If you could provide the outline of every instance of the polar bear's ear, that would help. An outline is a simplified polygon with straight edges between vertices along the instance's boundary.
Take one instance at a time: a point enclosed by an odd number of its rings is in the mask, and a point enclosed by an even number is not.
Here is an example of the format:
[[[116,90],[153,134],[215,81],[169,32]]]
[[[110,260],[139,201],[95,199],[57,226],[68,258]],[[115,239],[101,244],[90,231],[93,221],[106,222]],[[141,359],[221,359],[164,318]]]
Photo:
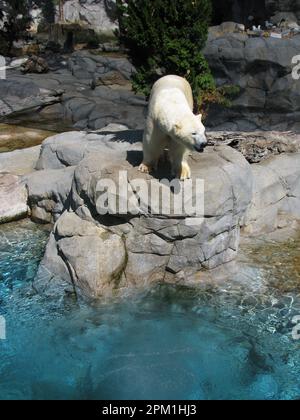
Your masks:
[[[197,117],[200,121],[201,123],[202,121],[202,114],[198,114],[200,115],[197,115]]]

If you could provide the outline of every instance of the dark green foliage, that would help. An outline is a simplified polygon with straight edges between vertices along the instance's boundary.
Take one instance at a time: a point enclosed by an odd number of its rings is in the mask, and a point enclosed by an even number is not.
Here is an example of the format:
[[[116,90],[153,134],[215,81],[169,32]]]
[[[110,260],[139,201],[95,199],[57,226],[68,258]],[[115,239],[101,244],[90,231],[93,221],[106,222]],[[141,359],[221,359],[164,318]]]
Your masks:
[[[133,85],[135,90],[143,93],[148,96],[152,85],[160,77],[167,74],[175,74],[186,78],[192,86],[196,101],[200,98],[201,92],[214,89],[215,85],[207,63],[201,51],[205,45],[207,36],[211,13],[211,0],[154,0],[150,1],[138,0],[117,0],[117,9],[120,28],[118,35],[121,43],[129,50],[130,57],[138,72],[133,77]]]
[[[5,51],[0,51],[0,53],[9,54],[11,51],[14,41],[17,41],[22,38],[27,29],[29,29],[32,19],[30,15],[29,1],[25,0],[0,0],[0,18],[4,19],[4,24],[0,31],[1,45],[4,44],[5,46]]]
[[[51,24],[55,22],[55,4],[54,0],[34,0],[34,3],[41,8],[42,12],[43,18],[47,24],[48,23]]]

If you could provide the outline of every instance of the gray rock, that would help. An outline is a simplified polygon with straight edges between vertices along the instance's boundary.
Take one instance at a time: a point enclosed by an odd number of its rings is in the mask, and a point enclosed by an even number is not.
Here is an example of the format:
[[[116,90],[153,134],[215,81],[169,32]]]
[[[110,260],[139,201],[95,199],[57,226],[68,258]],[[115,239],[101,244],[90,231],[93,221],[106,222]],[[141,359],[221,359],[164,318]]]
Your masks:
[[[73,213],[65,212],[58,221],[54,228],[54,232],[49,242],[44,259],[34,283],[34,287],[39,291],[47,291],[53,279],[59,277],[66,279],[72,284],[76,292],[83,294],[91,298],[98,298],[101,296],[111,296],[118,287],[121,275],[126,264],[126,253],[123,241],[121,237],[92,223],[84,221]],[[51,275],[47,266],[52,267],[54,262],[54,270]]]
[[[4,153],[0,153],[0,172],[8,172],[14,175],[23,175],[28,174],[34,171],[40,154],[41,146],[36,146],[31,148]]]
[[[252,202],[248,210],[245,220],[244,233],[252,235],[256,235],[273,231],[278,228],[281,228],[287,225],[294,219],[300,219],[300,153],[286,154],[273,157],[259,164],[252,165],[254,180],[254,192]]]
[[[19,81],[6,79],[4,80],[0,79],[0,116],[10,116],[18,113],[22,113],[30,111],[60,102],[63,91],[59,90],[51,90],[41,89],[34,83],[28,80],[24,81],[24,80]]]
[[[74,172],[74,168],[70,167],[59,170],[52,170],[38,171],[27,176],[25,180],[28,190],[28,200],[31,211],[31,216],[34,221],[41,223],[54,223],[68,205],[68,203]]]
[[[112,33],[117,27],[115,20],[115,0],[68,0],[64,2],[64,15],[67,22],[82,22],[90,27],[96,31],[101,32],[108,32]]]
[[[37,169],[62,169],[66,167],[78,165],[82,160],[90,154],[99,153],[96,164],[101,165],[106,159],[111,160],[122,159],[126,160],[126,156],[130,151],[133,155],[135,150],[143,150],[140,142],[142,138],[142,131],[133,131],[125,130],[125,131],[103,134],[80,132],[69,132],[50,137],[43,142],[40,157],[37,164]]]
[[[170,188],[162,184],[155,178],[138,173],[137,166],[142,158],[140,140],[142,134],[126,130],[126,131],[104,135],[93,133],[69,133],[48,139],[43,143],[39,166],[45,169],[54,168],[53,172],[60,172],[59,168],[73,164],[77,165],[66,212],[58,220],[51,240],[52,244],[43,264],[43,273],[47,270],[51,273],[54,256],[63,260],[56,266],[63,267],[67,264],[68,270],[59,269],[63,272],[63,279],[71,284],[75,282],[84,293],[92,297],[106,294],[106,283],[99,279],[100,273],[98,268],[99,250],[103,251],[102,240],[94,233],[100,229],[110,232],[122,241],[126,255],[125,262],[122,256],[122,270],[117,269],[119,284],[109,282],[108,290],[111,291],[112,283],[117,288],[143,286],[173,276],[174,280],[188,282],[190,277],[198,271],[207,268],[211,269],[233,260],[237,254],[239,242],[239,231],[252,196],[252,174],[251,167],[240,153],[227,146],[209,147],[204,154],[193,154],[191,160],[193,181],[204,179],[204,213],[201,218],[184,208],[182,212],[174,211],[173,206],[177,196],[170,193]],[[140,193],[137,200],[137,182],[142,180],[147,188],[162,189],[168,198],[164,203],[160,200],[147,203],[146,196]],[[99,181],[113,181],[117,188],[109,191],[106,199],[101,203],[103,191],[99,187]],[[203,201],[203,191],[194,189],[192,196],[199,207]],[[107,241],[104,256],[114,253]],[[120,177],[120,171],[125,171],[125,180]],[[122,255],[121,246],[116,246],[118,254]],[[129,206],[127,211],[121,210],[124,205]],[[106,208],[112,214],[103,214]],[[61,274],[54,270],[53,277]],[[159,193],[154,192],[154,197],[159,197]],[[186,204],[192,204],[191,200],[186,200]],[[168,175],[162,172],[161,177]]]
[[[13,221],[24,218],[28,215],[27,195],[27,191],[25,186],[20,177],[10,174],[0,173],[0,224]]]
[[[228,145],[242,153],[249,163],[258,163],[269,158],[271,156],[279,155],[285,153],[295,153],[300,152],[300,135],[289,132],[278,132],[274,131],[270,132],[262,131],[258,131],[251,132],[237,132],[227,131],[209,132],[207,136],[210,145]]]
[[[272,16],[270,20],[273,23],[277,25],[279,25],[280,24],[282,20],[285,20],[287,22],[296,22],[297,20],[297,16],[294,14],[296,13],[290,12],[285,11],[283,12],[279,12]]]
[[[126,57],[114,57],[92,54],[87,51],[77,51],[72,54],[67,63],[54,64],[60,69],[48,72],[47,78],[37,74],[29,74],[23,77],[15,71],[8,71],[6,81],[0,85],[0,94],[3,90],[0,101],[0,114],[5,115],[22,112],[22,118],[27,119],[25,111],[31,111],[36,108],[45,108],[38,114],[46,118],[54,117],[68,127],[73,125],[76,129],[89,129],[94,130],[99,129],[109,124],[123,124],[132,129],[143,128],[145,120],[145,111],[147,103],[144,97],[133,94],[130,78],[135,69]],[[15,93],[24,97],[14,96]],[[64,94],[60,96],[63,90]]]
[[[297,81],[292,78],[292,57],[299,55],[300,45],[300,36],[295,36],[291,39],[257,38],[249,38],[246,34],[224,33],[214,30],[209,37],[204,53],[219,86],[232,85],[240,87],[240,92],[232,101],[232,106],[226,109],[218,107],[212,107],[208,118],[207,125],[213,127],[224,128],[224,124],[234,124],[237,129],[243,131],[251,131],[256,128],[264,130],[289,130],[296,129],[299,120],[298,115],[300,102],[299,97],[299,90]]]

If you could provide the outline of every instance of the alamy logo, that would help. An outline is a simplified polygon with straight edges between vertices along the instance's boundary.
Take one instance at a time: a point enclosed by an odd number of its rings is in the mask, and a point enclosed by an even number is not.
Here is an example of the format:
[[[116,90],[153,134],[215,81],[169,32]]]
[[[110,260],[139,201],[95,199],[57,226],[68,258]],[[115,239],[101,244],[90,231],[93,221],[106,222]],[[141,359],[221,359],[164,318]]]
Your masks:
[[[6,79],[6,62],[5,57],[4,57],[0,55],[0,79]]]
[[[129,179],[127,171],[120,171],[118,174],[118,179],[105,178],[100,180],[97,184],[96,189],[96,206],[98,214],[103,215],[150,215],[182,217],[188,225],[201,224],[204,218],[204,180],[202,179],[180,181],[178,178],[171,181],[164,179],[159,182],[156,180],[147,181],[141,178]]]
[[[0,316],[0,340],[5,340],[6,338],[6,321],[4,317],[2,316]]]
[[[294,66],[292,72],[292,76],[294,80],[299,80],[300,78],[300,55],[299,55],[292,57],[292,65]]]

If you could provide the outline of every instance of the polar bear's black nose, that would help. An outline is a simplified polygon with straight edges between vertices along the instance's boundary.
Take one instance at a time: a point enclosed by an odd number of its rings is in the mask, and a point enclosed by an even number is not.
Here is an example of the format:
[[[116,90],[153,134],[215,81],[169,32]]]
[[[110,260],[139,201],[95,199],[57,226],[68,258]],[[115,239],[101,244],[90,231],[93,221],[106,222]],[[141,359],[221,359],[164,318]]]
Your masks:
[[[205,137],[201,137],[198,141],[198,138],[195,143],[194,148],[197,152],[202,153],[207,145],[208,143],[206,137],[204,136]]]

